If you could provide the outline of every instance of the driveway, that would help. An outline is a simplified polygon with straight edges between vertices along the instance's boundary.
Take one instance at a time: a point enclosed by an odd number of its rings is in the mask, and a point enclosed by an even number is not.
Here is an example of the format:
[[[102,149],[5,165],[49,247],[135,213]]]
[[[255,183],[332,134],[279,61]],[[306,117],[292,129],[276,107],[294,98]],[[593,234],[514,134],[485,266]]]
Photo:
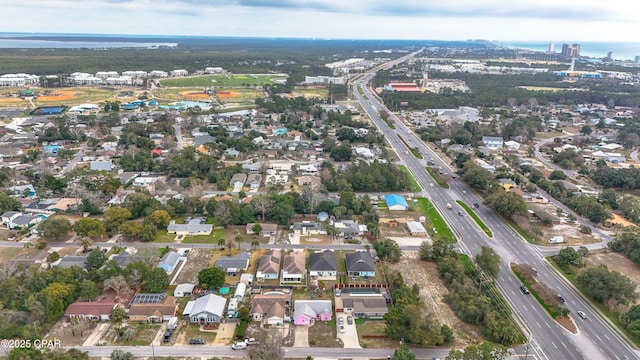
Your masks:
[[[111,323],[109,322],[102,322],[98,324],[98,325],[87,338],[83,344],[83,346],[93,346],[97,345],[99,341],[103,338],[110,328]]]
[[[296,326],[295,329],[295,336],[294,343],[293,347],[311,347],[309,346],[308,335],[309,335],[308,326]]]
[[[338,328],[337,333],[337,337],[342,340],[345,348],[361,348],[356,328],[355,321],[350,326],[347,322],[347,316],[349,316],[345,314],[341,314],[336,316],[336,323]],[[345,331],[344,333],[340,333],[339,328],[339,318],[343,318],[344,323]]]

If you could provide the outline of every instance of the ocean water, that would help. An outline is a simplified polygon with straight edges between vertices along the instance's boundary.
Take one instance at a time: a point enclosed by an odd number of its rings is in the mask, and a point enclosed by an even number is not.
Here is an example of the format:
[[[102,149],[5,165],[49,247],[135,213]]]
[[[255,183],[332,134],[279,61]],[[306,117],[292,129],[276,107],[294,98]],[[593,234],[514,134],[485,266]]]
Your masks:
[[[549,48],[549,44],[554,44],[554,52],[559,53],[562,51],[562,44],[565,43],[571,44],[576,43],[580,45],[580,55],[584,56],[602,58],[606,57],[609,51],[613,52],[612,58],[616,60],[634,60],[635,56],[640,56],[640,43],[606,42],[555,42],[551,41],[543,42],[542,41],[534,42],[522,41],[524,42],[507,42],[501,43],[501,45],[519,48],[546,52]]]
[[[169,47],[173,47],[177,46],[177,43],[161,42],[136,42],[114,41],[110,41],[106,37],[104,41],[95,41],[73,40],[66,41],[37,39],[23,39],[15,38],[9,39],[0,37],[0,48],[19,48],[23,49],[28,48],[60,48],[77,49],[82,48],[93,49],[116,48],[146,48]]]

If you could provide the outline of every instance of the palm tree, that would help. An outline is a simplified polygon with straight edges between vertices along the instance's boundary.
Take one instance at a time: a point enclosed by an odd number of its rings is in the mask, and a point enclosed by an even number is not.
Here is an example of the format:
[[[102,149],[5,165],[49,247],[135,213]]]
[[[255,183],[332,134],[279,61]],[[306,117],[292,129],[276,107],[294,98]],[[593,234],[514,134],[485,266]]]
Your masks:
[[[225,245],[225,240],[224,238],[220,238],[217,243],[220,247],[224,247]]]
[[[234,238],[235,241],[239,243],[243,241],[244,239],[243,235],[238,231],[237,230]]]
[[[260,245],[260,242],[256,239],[255,239],[251,242],[251,246],[255,249]]]
[[[31,248],[33,248],[33,244],[30,242],[25,242],[23,246],[23,248],[27,249],[28,251],[29,256],[31,256]]]
[[[228,239],[225,244],[225,246],[228,250],[230,256],[231,254],[231,250],[236,247],[236,246],[233,239]]]
[[[82,237],[81,240],[81,244],[84,253],[88,252],[91,245],[92,245],[92,241],[91,238],[87,237]]]

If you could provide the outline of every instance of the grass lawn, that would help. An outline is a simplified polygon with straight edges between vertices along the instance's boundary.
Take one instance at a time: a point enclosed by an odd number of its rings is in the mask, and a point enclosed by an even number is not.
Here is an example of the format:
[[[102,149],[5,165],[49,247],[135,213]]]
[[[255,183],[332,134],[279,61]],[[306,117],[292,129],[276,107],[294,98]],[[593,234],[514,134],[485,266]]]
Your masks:
[[[408,176],[411,186],[411,191],[414,192],[420,192],[423,190],[422,189],[412,174],[405,165],[398,165],[397,167]]]
[[[165,230],[160,230],[156,233],[156,237],[154,241],[156,243],[173,243],[176,236],[176,234],[170,234]]]
[[[214,86],[218,87],[225,86],[260,86],[273,83],[273,79],[285,79],[285,76],[267,75],[247,75],[217,74],[215,75],[209,75],[190,77],[176,78],[160,80],[160,84],[163,86],[172,87],[199,87]]]
[[[200,331],[199,325],[195,325],[189,324],[184,327],[185,339],[186,342],[193,338],[200,338],[204,339],[207,344],[211,343],[215,340],[216,336],[216,332]]]
[[[620,314],[597,302],[591,301],[590,303],[595,306],[607,317],[609,321],[616,325],[617,329],[620,329],[636,346],[640,346],[640,339],[628,331],[624,328],[620,319]],[[549,262],[558,273],[562,273],[563,276],[572,283],[574,287],[581,291],[584,295],[584,293],[578,285],[576,281],[576,277],[577,273],[574,268],[569,269],[565,269],[561,267],[554,261],[552,257],[547,257]]]
[[[386,325],[383,320],[365,320],[360,324],[356,323],[358,334],[362,341],[362,336],[385,336],[385,331]]]
[[[427,166],[426,170],[431,176],[438,185],[444,188],[448,189],[449,187],[448,183],[447,183],[439,178],[439,176],[434,172],[432,168],[428,167]]]
[[[515,231],[527,241],[532,244],[536,244],[537,243],[537,239],[531,235],[526,231],[523,229],[516,223],[510,220],[508,221],[507,221]]]
[[[489,228],[486,225],[470,207],[465,203],[460,200],[456,200],[457,203],[471,216],[478,225],[485,233],[488,237],[493,237],[493,235]]]
[[[185,243],[206,243],[217,244],[219,239],[223,236],[224,230],[220,229],[216,229],[209,235],[186,236],[182,242]]]
[[[27,250],[23,248],[3,248],[0,252],[0,263],[3,263],[16,257],[22,253],[27,253]]]
[[[395,130],[396,128],[394,124],[387,119],[389,118],[383,117],[381,115],[381,119],[386,123],[388,127]]]
[[[443,237],[446,241],[450,243],[454,243],[457,241],[453,233],[449,227],[435,207],[431,204],[429,200],[425,198],[418,198],[418,207],[422,210],[426,217],[427,226],[425,227],[433,239],[435,233],[438,236]],[[437,229],[434,233],[433,228]]]

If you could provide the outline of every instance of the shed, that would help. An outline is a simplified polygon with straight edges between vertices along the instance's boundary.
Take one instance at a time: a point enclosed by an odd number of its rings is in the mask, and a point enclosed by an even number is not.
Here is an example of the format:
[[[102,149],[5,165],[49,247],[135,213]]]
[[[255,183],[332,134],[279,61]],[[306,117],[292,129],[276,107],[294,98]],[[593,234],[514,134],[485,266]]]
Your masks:
[[[195,286],[194,284],[184,283],[177,285],[174,291],[174,296],[177,297],[183,297],[192,295],[194,290]]]
[[[239,301],[243,301],[246,290],[247,285],[246,284],[241,282],[242,283],[238,283],[234,294],[234,298],[235,298]]]

